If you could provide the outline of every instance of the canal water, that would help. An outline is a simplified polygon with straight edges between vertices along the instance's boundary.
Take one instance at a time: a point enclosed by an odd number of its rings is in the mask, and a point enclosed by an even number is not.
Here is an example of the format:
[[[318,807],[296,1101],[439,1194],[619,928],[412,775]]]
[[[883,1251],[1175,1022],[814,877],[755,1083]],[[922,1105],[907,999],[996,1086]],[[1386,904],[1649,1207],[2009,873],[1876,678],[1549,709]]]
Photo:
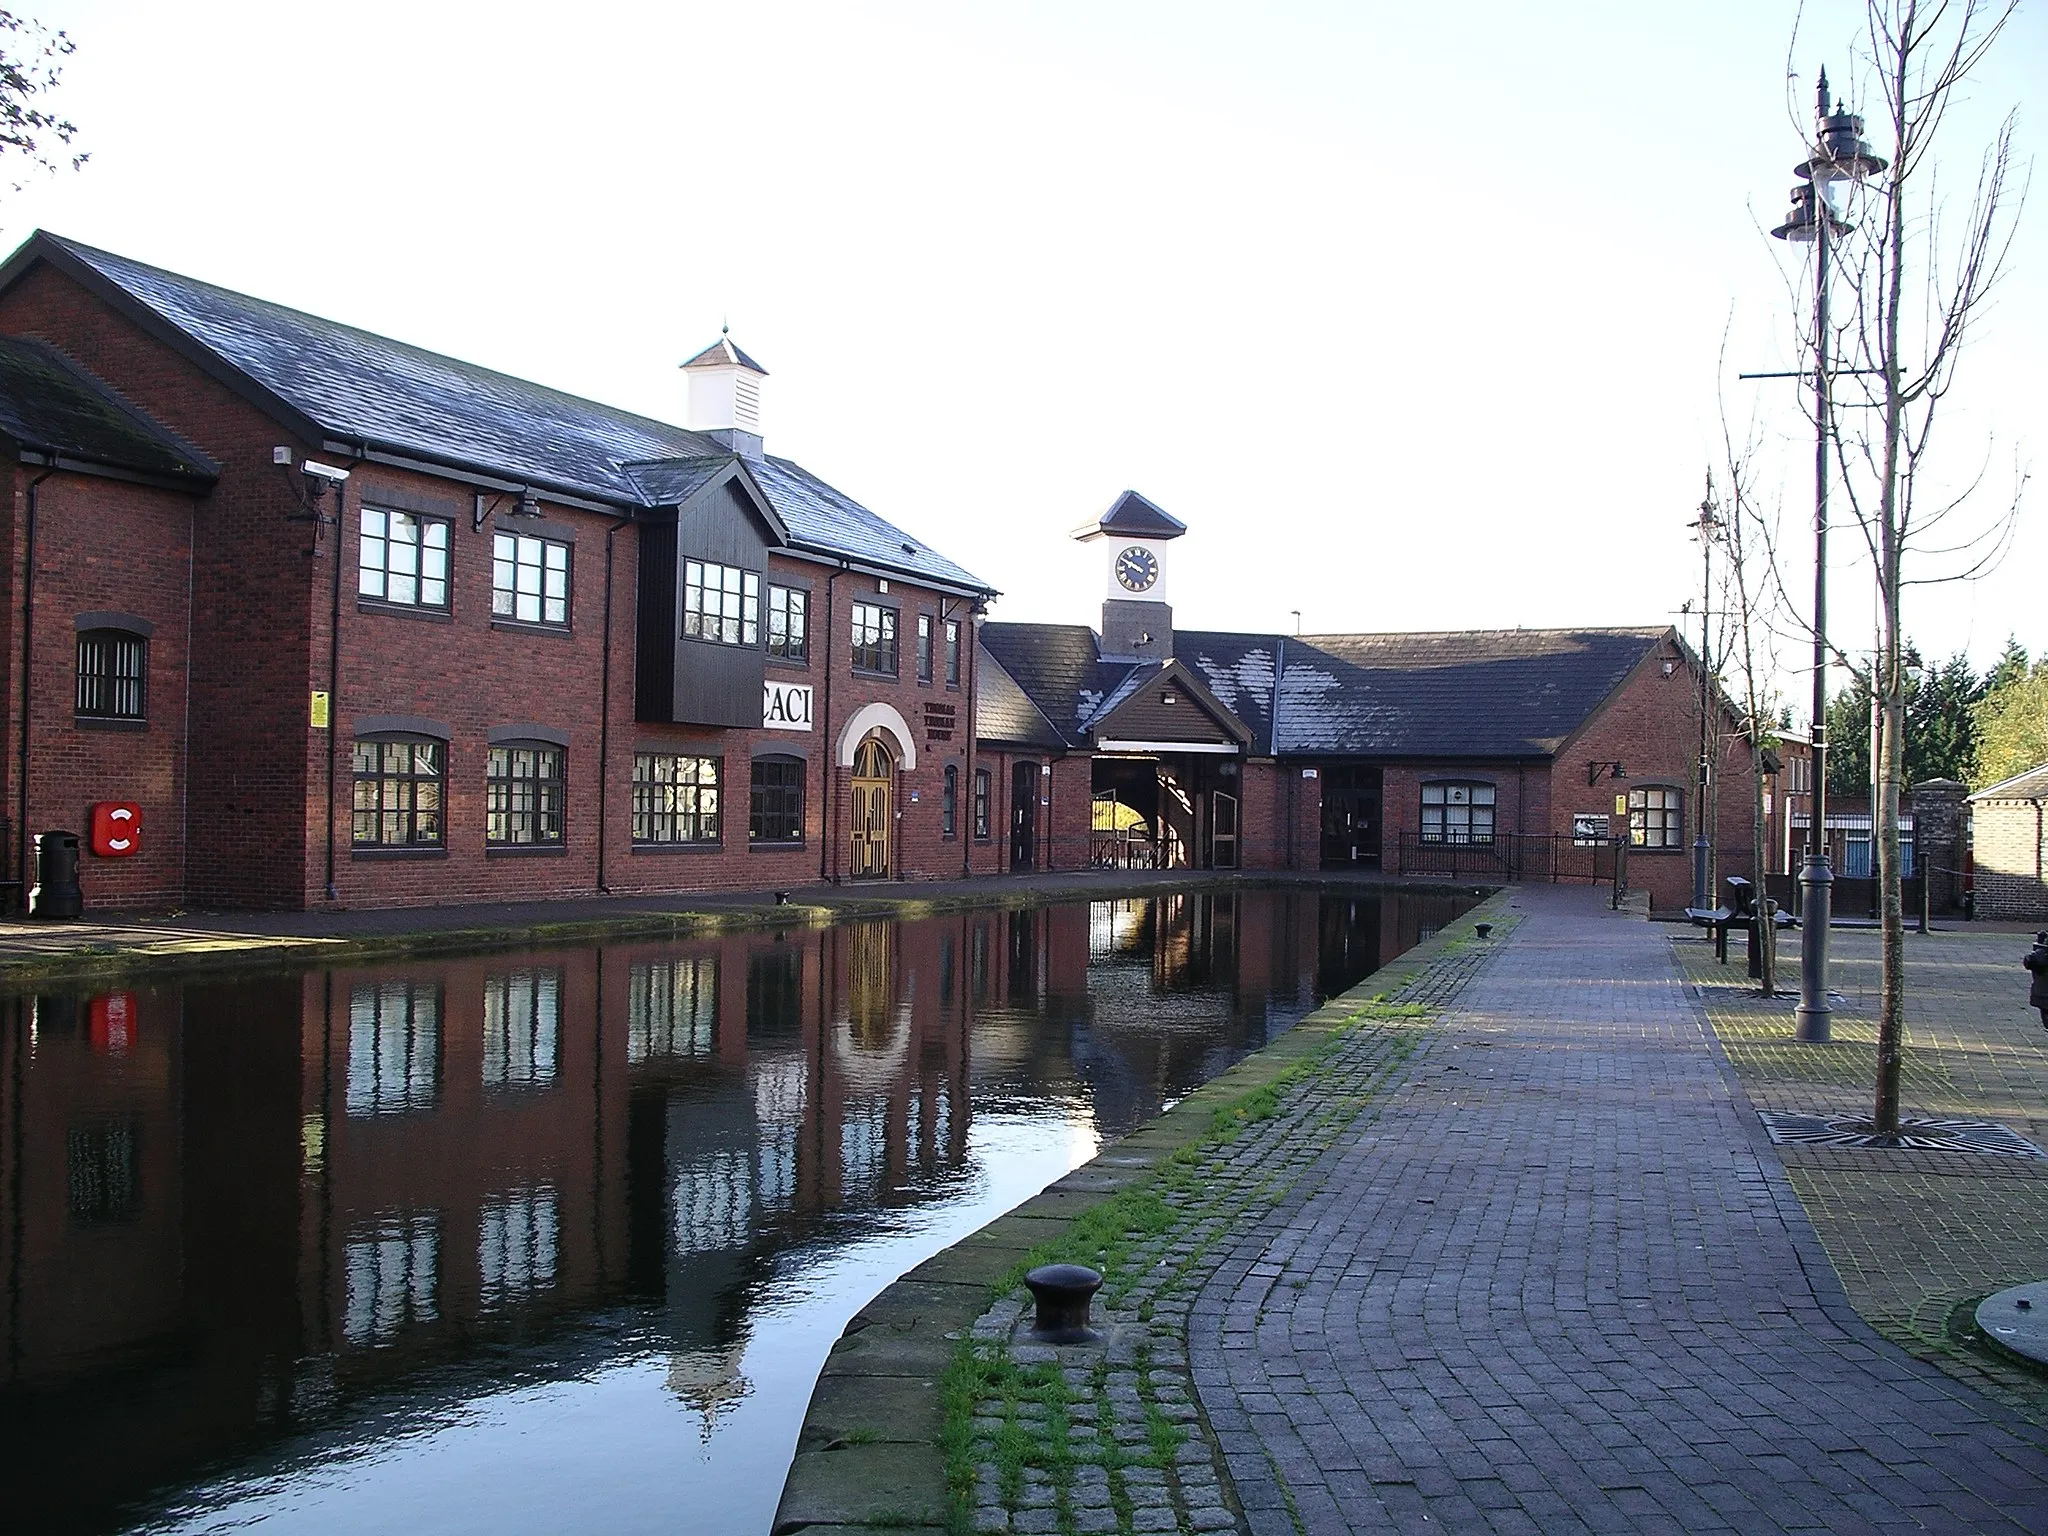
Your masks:
[[[1475,903],[1473,894],[1301,890],[1197,892],[796,931],[372,965],[243,980],[0,998],[0,1494],[10,1532],[515,1532],[766,1532],[818,1367],[849,1316],[888,1281],[1043,1187]]]

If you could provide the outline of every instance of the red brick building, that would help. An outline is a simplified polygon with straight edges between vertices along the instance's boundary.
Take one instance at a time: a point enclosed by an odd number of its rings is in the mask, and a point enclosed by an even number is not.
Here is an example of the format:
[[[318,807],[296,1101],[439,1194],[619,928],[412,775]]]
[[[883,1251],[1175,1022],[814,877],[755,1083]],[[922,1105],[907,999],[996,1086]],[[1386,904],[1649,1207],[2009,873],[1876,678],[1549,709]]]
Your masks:
[[[978,866],[969,827],[976,616],[990,587],[762,444],[759,409],[764,370],[724,339],[685,365],[689,430],[635,416],[40,233],[0,268],[0,335],[9,338],[0,425],[13,465],[6,517],[5,860],[17,892],[33,882],[33,836],[50,827],[83,832],[111,806],[139,809],[139,832],[87,850],[82,881],[88,906],[357,906],[959,875]]]
[[[13,484],[0,510],[0,611],[9,657],[0,674],[0,856],[17,902],[35,881],[35,836],[52,828],[87,834],[82,883],[88,908],[377,906],[896,879],[1131,863],[1252,870],[1358,868],[1486,880],[1611,874],[1613,836],[1631,844],[1630,879],[1663,908],[1684,904],[1698,811],[1699,673],[1672,629],[1291,637],[1174,630],[1166,577],[1179,521],[1132,493],[1079,535],[1104,550],[1103,629],[982,623],[990,586],[785,458],[765,453],[760,408],[765,371],[725,338],[685,364],[684,427],[644,418],[41,233],[0,266],[0,434]],[[1705,733],[1720,781],[1710,838],[1724,859],[1748,857],[1747,761],[1721,708]]]
[[[1076,626],[990,623],[984,627],[980,756],[1012,791],[1010,864],[1155,863],[1255,870],[1350,868],[1487,880],[1612,878],[1614,839],[1628,843],[1626,879],[1663,911],[1688,904],[1699,813],[1700,677],[1693,655],[1673,628],[1290,636],[1176,630],[1166,593],[1172,543],[1186,527],[1136,493],[1128,493],[1100,520],[1075,535],[1104,549],[1106,590],[1100,633]],[[1752,837],[1749,755],[1733,712],[1715,689],[1704,743],[1712,765],[1706,835],[1728,873],[1747,870]],[[1034,807],[1024,789],[1034,777],[1042,788]]]

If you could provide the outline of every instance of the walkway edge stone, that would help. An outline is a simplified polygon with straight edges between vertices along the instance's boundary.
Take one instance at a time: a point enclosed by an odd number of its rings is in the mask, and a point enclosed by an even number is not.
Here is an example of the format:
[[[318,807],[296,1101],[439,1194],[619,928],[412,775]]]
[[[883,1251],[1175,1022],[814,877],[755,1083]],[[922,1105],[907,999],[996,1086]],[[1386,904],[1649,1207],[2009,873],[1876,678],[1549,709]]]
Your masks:
[[[850,1321],[828,1358],[807,1411],[772,1532],[816,1536],[861,1519],[886,1525],[902,1517],[944,1525],[951,1506],[942,1453],[930,1435],[936,1413],[862,1412],[882,1405],[908,1381],[919,1384],[937,1405],[940,1377],[962,1339],[1035,1246],[1063,1234],[1074,1220],[1123,1189],[1149,1181],[1153,1170],[1179,1149],[1212,1134],[1216,1108],[1272,1082],[1341,1029],[1364,1003],[1399,990],[1456,942],[1475,942],[1474,923],[1499,921],[1515,892],[1499,890],[1457,920],[1307,1016],[1275,1041],[1202,1085],[1148,1124],[1113,1143],[1032,1198],[914,1268],[877,1294]],[[924,1477],[877,1497],[870,1480],[871,1459],[847,1454],[880,1446],[925,1447],[932,1453]],[[881,1325],[891,1337],[861,1339]],[[928,1372],[907,1369],[934,1360]]]

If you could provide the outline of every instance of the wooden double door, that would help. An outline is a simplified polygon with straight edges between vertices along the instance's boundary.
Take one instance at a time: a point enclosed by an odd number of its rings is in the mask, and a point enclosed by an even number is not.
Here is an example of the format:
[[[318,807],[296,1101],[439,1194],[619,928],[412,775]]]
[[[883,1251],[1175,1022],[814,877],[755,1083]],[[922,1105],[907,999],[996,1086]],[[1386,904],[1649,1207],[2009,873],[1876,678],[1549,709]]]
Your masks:
[[[856,751],[850,789],[851,877],[857,879],[887,878],[891,871],[891,835],[893,823],[893,762],[882,742],[870,737]]]

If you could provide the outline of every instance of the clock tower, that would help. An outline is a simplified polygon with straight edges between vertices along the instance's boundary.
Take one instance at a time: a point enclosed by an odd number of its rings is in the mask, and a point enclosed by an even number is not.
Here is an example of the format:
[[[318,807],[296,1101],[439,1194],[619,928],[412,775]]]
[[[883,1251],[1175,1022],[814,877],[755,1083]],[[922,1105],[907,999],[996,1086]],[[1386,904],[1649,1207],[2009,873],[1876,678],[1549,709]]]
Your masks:
[[[1135,491],[1126,491],[1101,518],[1075,531],[1075,539],[1098,544],[1103,554],[1106,585],[1101,624],[1101,650],[1105,660],[1169,660],[1173,652],[1172,613],[1167,597],[1169,544],[1186,532],[1186,526]]]

